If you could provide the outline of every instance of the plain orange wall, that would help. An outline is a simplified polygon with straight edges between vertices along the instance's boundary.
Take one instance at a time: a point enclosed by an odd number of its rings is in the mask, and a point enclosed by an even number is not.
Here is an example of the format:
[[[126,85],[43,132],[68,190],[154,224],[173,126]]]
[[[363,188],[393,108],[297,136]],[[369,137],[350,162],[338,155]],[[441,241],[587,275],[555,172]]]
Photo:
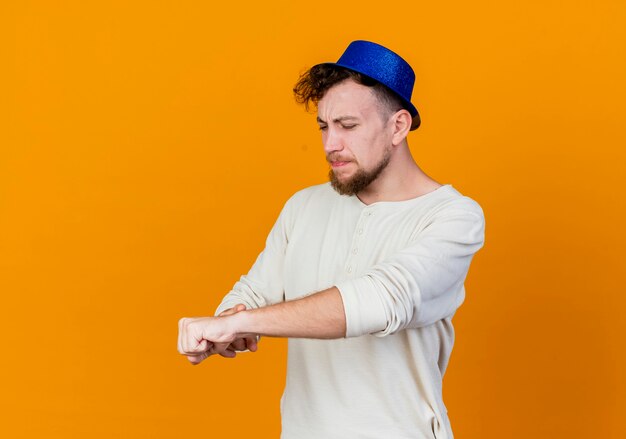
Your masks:
[[[475,258],[466,283],[467,298],[454,320],[458,338],[444,382],[445,399],[457,438],[626,438],[625,292],[626,86],[626,7],[623,1],[566,2],[552,1],[478,2],[244,2],[227,6],[227,2],[14,2],[0,6],[0,25],[0,247],[1,335],[0,436],[10,438],[161,438],[202,436],[275,439],[280,432],[279,399],[284,382],[286,342],[264,338],[258,352],[229,360],[215,357],[195,368],[176,352],[177,318],[212,313],[222,297],[254,261],[283,203],[296,190],[326,180],[326,168],[314,116],[295,105],[290,90],[298,75],[313,64],[336,59],[351,39],[375,40],[401,53],[418,72],[414,100],[423,117],[422,127],[408,138],[416,159],[427,173],[479,201],[486,213],[486,245]]]

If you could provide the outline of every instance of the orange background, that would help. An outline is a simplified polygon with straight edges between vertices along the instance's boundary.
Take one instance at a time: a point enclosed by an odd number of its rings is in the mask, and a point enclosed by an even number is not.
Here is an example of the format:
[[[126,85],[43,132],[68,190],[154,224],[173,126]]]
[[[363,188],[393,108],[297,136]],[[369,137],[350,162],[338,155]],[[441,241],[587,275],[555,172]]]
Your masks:
[[[351,39],[373,39],[401,53],[418,72],[414,100],[423,118],[422,127],[408,138],[417,161],[438,182],[451,184],[483,205],[487,223],[485,247],[476,255],[467,280],[467,300],[455,317],[457,341],[444,382],[446,403],[457,438],[626,438],[625,353],[626,345],[624,227],[626,176],[626,4],[622,1],[568,2],[558,1],[478,2],[267,2],[263,3],[189,2],[14,2],[0,6],[2,71],[0,85],[0,265],[2,368],[0,392],[0,436],[15,438],[160,438],[201,436],[275,439],[280,432],[279,399],[284,382],[286,341],[264,338],[258,352],[233,359],[214,358],[194,368],[175,351],[178,318],[212,313],[224,294],[254,261],[283,203],[296,190],[326,180],[326,167],[314,118],[294,104],[290,91],[299,73],[317,62],[336,60]]]

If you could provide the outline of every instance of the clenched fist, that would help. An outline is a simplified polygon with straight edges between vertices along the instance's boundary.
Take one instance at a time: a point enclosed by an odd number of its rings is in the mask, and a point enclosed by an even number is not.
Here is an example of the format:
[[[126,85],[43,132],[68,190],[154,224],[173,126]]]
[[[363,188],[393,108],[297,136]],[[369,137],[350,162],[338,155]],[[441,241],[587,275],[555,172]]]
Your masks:
[[[237,351],[249,350],[253,352],[257,350],[257,335],[248,335],[241,337],[237,337],[232,316],[237,313],[246,309],[243,304],[239,304],[234,307],[223,312],[217,317],[183,318],[179,319],[178,348],[179,353],[186,356],[193,365],[198,364],[210,356],[216,354],[229,358],[234,358]]]

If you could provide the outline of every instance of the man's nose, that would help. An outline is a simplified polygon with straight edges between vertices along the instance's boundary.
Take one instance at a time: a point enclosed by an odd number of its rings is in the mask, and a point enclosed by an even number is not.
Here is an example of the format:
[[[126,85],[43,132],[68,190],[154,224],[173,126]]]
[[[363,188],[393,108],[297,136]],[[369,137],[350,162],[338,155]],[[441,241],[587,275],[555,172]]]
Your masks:
[[[341,139],[336,130],[332,129],[328,127],[325,134],[323,143],[324,145],[324,150],[327,155],[335,151],[339,151],[339,150],[343,149]]]

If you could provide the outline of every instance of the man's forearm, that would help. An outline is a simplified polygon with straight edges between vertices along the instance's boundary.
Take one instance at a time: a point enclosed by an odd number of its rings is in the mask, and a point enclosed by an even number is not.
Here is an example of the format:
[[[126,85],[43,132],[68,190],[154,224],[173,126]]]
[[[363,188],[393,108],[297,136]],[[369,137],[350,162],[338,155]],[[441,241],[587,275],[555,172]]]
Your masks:
[[[181,354],[186,355],[193,364],[197,364],[214,353],[233,357],[228,351],[228,347],[239,339],[256,335],[279,337],[327,339],[343,338],[346,334],[346,321],[342,297],[336,286],[303,298],[254,309],[240,311],[233,314],[214,317],[184,318],[179,320],[178,350]]]
[[[240,312],[229,317],[229,325],[232,331],[239,337],[248,334],[257,334],[266,336],[304,338],[331,339],[346,337],[346,322],[343,302],[339,291],[335,286],[326,290],[295,300],[280,303],[260,308]]]

